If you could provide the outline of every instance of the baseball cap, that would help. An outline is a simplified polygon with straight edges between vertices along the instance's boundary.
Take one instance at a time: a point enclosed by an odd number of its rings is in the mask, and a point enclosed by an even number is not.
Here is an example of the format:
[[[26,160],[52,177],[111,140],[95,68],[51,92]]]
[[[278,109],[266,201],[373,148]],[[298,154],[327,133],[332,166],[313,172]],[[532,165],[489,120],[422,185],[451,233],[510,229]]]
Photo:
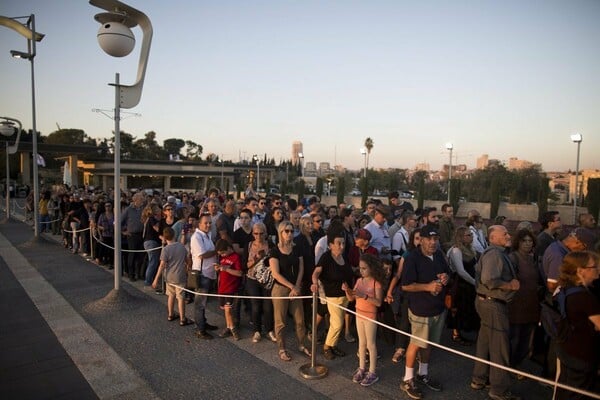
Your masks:
[[[371,233],[367,230],[363,228],[362,228],[358,230],[356,234],[356,239],[362,239],[370,241],[372,237]]]
[[[428,225],[424,225],[420,230],[420,234],[422,238],[424,237],[428,237],[439,236],[439,234],[437,230],[434,226]]]
[[[167,197],[167,202],[170,203],[176,203],[176,197],[171,195]]]

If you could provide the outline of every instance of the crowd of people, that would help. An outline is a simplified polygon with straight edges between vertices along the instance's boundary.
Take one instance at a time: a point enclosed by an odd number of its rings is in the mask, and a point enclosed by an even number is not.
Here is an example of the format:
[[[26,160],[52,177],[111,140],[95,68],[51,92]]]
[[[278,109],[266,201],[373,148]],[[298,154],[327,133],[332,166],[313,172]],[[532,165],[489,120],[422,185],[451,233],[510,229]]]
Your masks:
[[[113,193],[89,193],[85,191],[44,192],[39,203],[41,231],[63,236],[63,244],[74,253],[93,254],[95,263],[113,268],[114,223],[122,224],[122,273],[132,281],[143,278],[145,286],[167,292],[167,320],[178,320],[181,327],[194,323],[197,338],[210,341],[218,327],[206,321],[207,293],[216,290],[226,323],[217,335],[239,340],[241,313],[247,312],[253,331],[251,340],[255,343],[265,338],[276,343],[280,360],[289,361],[295,356],[287,349],[286,324],[293,323],[298,355],[311,358],[310,340],[322,344],[322,355],[327,361],[347,355],[338,345],[340,341],[355,342],[358,335],[358,366],[351,380],[366,387],[377,382],[377,320],[413,336],[381,331],[383,339],[394,344],[393,363],[406,362],[400,389],[411,399],[422,399],[424,388],[441,392],[442,384],[429,375],[430,342],[439,343],[447,327],[456,346],[476,346],[476,357],[518,370],[522,362],[536,352],[542,355],[543,376],[554,378],[557,357],[561,365],[559,382],[587,390],[599,390],[596,383],[600,353],[599,238],[595,218],[587,213],[579,215],[579,225],[567,231],[556,211],[545,212],[540,218],[541,232],[534,232],[532,222],[522,221],[514,230],[504,218],[496,218],[487,228],[478,210],[468,210],[464,225],[457,224],[451,204],[414,210],[412,204],[401,200],[397,192],[390,193],[388,205],[372,198],[362,210],[343,203],[327,207],[315,196],[298,201],[276,195],[263,196],[248,195],[238,201],[212,188],[206,193],[122,193],[117,204],[122,210],[121,221],[115,221]],[[573,286],[585,289],[570,295],[565,309],[572,329],[569,341],[557,344],[539,332],[540,302],[564,288]],[[470,387],[474,390],[487,390],[493,400],[513,400],[521,398],[509,391],[511,375],[505,370],[475,361]],[[312,293],[318,293],[320,300],[317,310],[317,338],[309,334],[312,327]],[[272,286],[258,281],[258,270],[267,266],[272,276]],[[584,398],[569,390],[558,390],[558,399]],[[185,305],[194,302],[194,321],[185,317]],[[195,298],[182,288],[194,289]],[[242,302],[236,295],[252,296]]]

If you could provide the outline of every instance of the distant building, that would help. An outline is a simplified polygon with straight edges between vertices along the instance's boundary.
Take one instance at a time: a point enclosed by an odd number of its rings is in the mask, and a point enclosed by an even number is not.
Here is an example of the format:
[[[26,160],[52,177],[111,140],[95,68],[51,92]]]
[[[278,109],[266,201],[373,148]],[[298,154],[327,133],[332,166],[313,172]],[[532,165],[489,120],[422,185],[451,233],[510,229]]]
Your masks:
[[[581,199],[587,195],[587,183],[590,178],[600,178],[600,170],[595,170],[588,169],[584,170],[580,170],[578,177],[579,184],[578,191],[578,195],[579,199],[578,204],[582,205],[581,204]],[[575,195],[575,172],[572,172],[570,176],[569,183],[569,201],[571,202]]]
[[[300,160],[299,154],[303,154],[303,145],[301,141],[294,141],[292,144],[292,151],[291,156],[292,164],[295,165],[299,164]]]
[[[320,162],[319,165],[319,175],[322,176],[332,173],[329,162]]]
[[[530,167],[533,166],[533,163],[529,161],[525,160],[520,160],[516,157],[511,157],[510,159],[509,157],[508,168],[510,170],[516,170],[525,169]]]
[[[416,163],[415,170],[418,171],[430,171],[430,167],[429,163],[418,163],[417,165]]]
[[[486,169],[489,163],[489,158],[488,154],[484,154],[477,158],[477,169]]]
[[[312,162],[307,162],[305,163],[304,172],[304,176],[307,177],[317,177],[317,172],[318,172],[316,163],[311,161]]]

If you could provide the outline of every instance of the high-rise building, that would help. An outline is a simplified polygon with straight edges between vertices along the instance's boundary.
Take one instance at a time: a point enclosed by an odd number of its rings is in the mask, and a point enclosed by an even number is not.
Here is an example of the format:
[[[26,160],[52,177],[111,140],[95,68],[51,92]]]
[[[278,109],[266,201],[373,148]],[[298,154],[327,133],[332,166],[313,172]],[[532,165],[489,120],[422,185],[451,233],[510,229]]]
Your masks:
[[[292,152],[291,156],[292,164],[297,164],[301,161],[300,160],[299,154],[303,154],[303,145],[301,141],[294,141],[292,144]]]
[[[484,154],[477,158],[477,169],[484,169],[488,166],[489,162],[489,156],[488,154]]]
[[[415,169],[417,171],[430,171],[430,167],[429,163],[427,163],[423,162],[425,163],[420,163],[416,164]]]

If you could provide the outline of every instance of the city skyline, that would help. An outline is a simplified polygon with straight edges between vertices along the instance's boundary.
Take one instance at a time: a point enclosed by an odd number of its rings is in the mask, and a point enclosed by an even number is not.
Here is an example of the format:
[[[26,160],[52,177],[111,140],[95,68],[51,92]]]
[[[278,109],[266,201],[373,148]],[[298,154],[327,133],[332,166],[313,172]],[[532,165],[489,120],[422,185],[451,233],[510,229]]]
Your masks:
[[[204,150],[235,161],[240,154],[267,154],[277,160],[290,158],[290,143],[296,140],[303,142],[304,161],[326,161],[358,171],[365,164],[359,150],[368,136],[375,142],[369,161],[369,168],[413,168],[418,164],[428,164],[435,170],[448,163],[447,141],[453,143],[453,163],[475,167],[475,159],[482,154],[507,162],[513,157],[541,164],[545,171],[564,171],[575,168],[576,148],[568,136],[576,132],[583,135],[580,168],[600,169],[597,151],[600,146],[600,120],[595,106],[600,103],[600,54],[596,51],[600,36],[600,3],[586,1],[533,3],[515,1],[482,3],[433,1],[427,3],[403,1],[347,2],[247,2],[185,1],[170,3],[137,0],[125,2],[149,15],[155,31],[141,104],[130,110],[143,116],[122,120],[121,129],[139,139],[155,130],[159,144],[169,138],[180,138],[201,144]],[[0,8],[0,15],[11,17],[35,13],[37,30],[47,36],[37,46],[36,68],[37,128],[46,136],[60,127],[83,129],[91,138],[111,138],[113,121],[91,111],[95,108],[111,110],[115,95],[110,83],[118,71],[124,84],[133,83],[142,33],[135,27],[136,48],[130,56],[116,60],[103,53],[95,40],[99,25],[92,18],[99,10],[86,1],[50,2],[39,0],[7,0]],[[10,58],[9,50],[26,50],[26,39],[4,28],[0,32],[0,67],[5,95],[0,98],[0,115],[21,119],[26,130],[31,128],[30,70],[27,62]]]

